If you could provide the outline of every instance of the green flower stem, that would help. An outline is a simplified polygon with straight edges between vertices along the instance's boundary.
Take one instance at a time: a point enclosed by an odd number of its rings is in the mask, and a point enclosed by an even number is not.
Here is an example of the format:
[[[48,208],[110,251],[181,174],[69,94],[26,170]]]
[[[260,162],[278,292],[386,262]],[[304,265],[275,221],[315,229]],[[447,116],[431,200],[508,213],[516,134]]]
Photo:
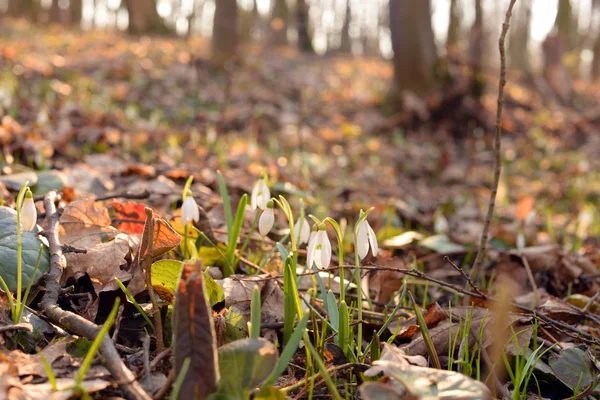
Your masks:
[[[238,251],[238,255],[234,259],[233,265],[237,265],[241,256],[242,256],[249,244],[250,238],[252,234],[256,228],[256,225],[259,219],[259,214],[258,209],[253,220],[249,231],[248,232],[240,250]]]
[[[21,215],[21,209],[23,204],[23,200],[27,189],[28,189],[28,181],[22,187],[17,197],[16,201],[17,223],[16,221],[17,241],[17,288],[15,306],[15,311],[12,316],[14,323],[20,323],[19,312],[21,306],[22,296],[22,238]]]
[[[356,267],[355,275],[357,290],[357,310],[358,314],[357,337],[357,358],[362,356],[362,320],[363,322],[362,313],[362,291],[361,282],[360,263],[360,259],[357,251],[355,248],[355,269]],[[354,231],[354,243],[357,243],[357,228]]]

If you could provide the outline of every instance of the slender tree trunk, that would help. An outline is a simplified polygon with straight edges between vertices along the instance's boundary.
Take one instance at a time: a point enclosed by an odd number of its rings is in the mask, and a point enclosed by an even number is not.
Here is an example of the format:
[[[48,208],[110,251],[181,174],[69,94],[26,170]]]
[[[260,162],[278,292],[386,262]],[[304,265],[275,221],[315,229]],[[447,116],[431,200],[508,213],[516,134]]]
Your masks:
[[[448,50],[455,49],[459,41],[460,36],[461,20],[461,12],[462,10],[459,4],[460,0],[451,0],[450,10],[449,17],[449,22],[447,34],[446,46]]]
[[[529,32],[531,21],[531,14],[532,0],[521,0],[518,6],[518,12],[513,19],[513,26],[511,29],[509,47],[510,64],[512,68],[526,72],[530,72],[531,68],[529,49],[529,40],[530,36]]]
[[[213,26],[212,49],[212,55],[211,62],[215,68],[223,68],[227,63],[235,58],[238,42],[238,13],[236,0],[217,0],[216,5]]]
[[[158,13],[156,7],[156,0],[123,0],[127,9],[129,16],[128,32],[132,34],[159,33],[166,33],[169,31]]]
[[[275,0],[272,12],[270,26],[270,44],[277,46],[283,46],[288,44],[287,34],[289,22],[289,8],[286,0]]]
[[[593,58],[591,68],[591,77],[593,81],[600,81],[600,28],[595,33],[595,38],[592,49],[593,53]],[[592,21],[600,12],[600,0],[593,0],[592,5]]]
[[[296,0],[296,17],[298,36],[298,45],[300,50],[304,52],[313,53],[314,49],[312,43],[312,39],[309,32],[309,18],[308,5],[306,4],[306,0]]]
[[[82,0],[70,0],[70,20],[71,24],[78,26],[81,24],[83,6],[82,4]]]
[[[351,52],[350,26],[352,17],[351,13],[351,9],[350,0],[346,0],[346,7],[343,28],[342,26],[340,49],[343,52]]]
[[[61,11],[61,10],[59,6],[59,0],[52,0],[51,6],[49,12],[48,21],[51,22],[56,23],[60,22],[61,16],[60,17]]]
[[[431,21],[430,0],[389,0],[389,20],[394,56],[393,60],[394,66],[395,87],[398,92],[409,90],[421,95],[429,92],[435,88],[436,84],[434,74],[434,67],[437,57]]]
[[[572,86],[571,78],[568,70],[563,61],[566,46],[564,42],[563,37],[560,33],[548,35],[542,46],[544,57],[544,76],[550,87],[556,95],[563,103],[567,103],[571,100]]]
[[[482,5],[482,0],[475,0],[475,19],[472,26],[471,31],[471,40],[472,38],[470,56],[471,54],[471,62],[474,68],[481,69],[483,56],[484,44],[485,40],[484,39],[485,34],[483,24],[484,17]]]
[[[559,0],[557,13],[554,25],[563,41],[567,51],[573,50],[577,45],[577,20],[573,14],[573,8],[570,0]]]
[[[485,80],[482,73],[483,55],[484,54],[485,32],[483,24],[484,16],[482,4],[482,0],[475,0],[475,18],[471,30],[470,59],[472,68],[471,85],[471,93],[476,98],[480,98],[485,91]]]

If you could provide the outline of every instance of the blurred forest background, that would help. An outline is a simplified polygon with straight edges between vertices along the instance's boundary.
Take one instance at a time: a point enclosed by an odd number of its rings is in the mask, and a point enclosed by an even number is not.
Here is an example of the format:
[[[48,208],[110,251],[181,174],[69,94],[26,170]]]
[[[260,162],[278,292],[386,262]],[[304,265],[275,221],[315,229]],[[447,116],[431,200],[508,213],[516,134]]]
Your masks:
[[[431,89],[433,68],[438,56],[464,56],[472,64],[497,65],[498,22],[502,19],[508,0],[367,0],[66,0],[0,0],[0,16],[24,18],[41,26],[54,23],[85,29],[106,29],[137,34],[170,34],[184,37],[195,36],[213,39],[213,61],[219,65],[235,56],[237,47],[251,41],[271,46],[294,45],[302,51],[321,55],[340,52],[389,58],[397,53],[396,67],[402,70],[396,74],[401,85],[418,92]],[[509,42],[509,67],[525,72],[543,72],[554,81],[551,86],[563,97],[569,93],[564,80],[568,74],[558,66],[564,63],[570,78],[600,79],[600,0],[520,0],[517,5]]]

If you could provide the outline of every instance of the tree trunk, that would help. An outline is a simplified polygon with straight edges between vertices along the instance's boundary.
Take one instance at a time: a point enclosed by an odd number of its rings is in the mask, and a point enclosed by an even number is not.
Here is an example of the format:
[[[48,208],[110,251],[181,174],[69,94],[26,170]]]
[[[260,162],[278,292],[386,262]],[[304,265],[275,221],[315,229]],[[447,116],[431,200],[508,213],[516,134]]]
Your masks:
[[[39,6],[35,0],[9,0],[8,5],[7,14],[12,17],[19,18],[27,18],[33,22],[37,21],[38,14],[39,10]]]
[[[314,49],[312,43],[312,39],[309,32],[309,18],[308,5],[306,4],[306,0],[296,0],[296,18],[297,24],[298,42],[298,46],[300,50],[304,52],[313,53]]]
[[[277,46],[284,46],[288,44],[287,34],[289,21],[289,8],[286,0],[275,0],[272,12],[270,26],[270,44]]]
[[[567,51],[571,51],[577,47],[577,20],[573,14],[573,9],[570,0],[559,0],[557,13],[554,25],[563,41]]]
[[[409,90],[421,95],[430,92],[436,85],[434,74],[434,67],[437,57],[431,21],[430,0],[389,0],[389,14],[392,45],[394,53],[393,61],[394,65],[395,89],[400,93],[405,90]]]
[[[212,49],[212,55],[211,62],[215,68],[223,68],[227,63],[235,58],[238,42],[238,13],[236,0],[218,0],[216,3],[213,26]]]
[[[82,0],[70,0],[70,20],[71,24],[78,26],[81,24],[82,14],[83,5],[82,4]]]
[[[514,26],[511,30],[509,46],[509,52],[511,68],[527,72],[531,72],[531,67],[529,51],[529,31],[531,20],[532,0],[521,0],[519,5],[518,12],[515,16],[513,24]]]
[[[471,31],[471,40],[472,38],[470,56],[473,67],[480,70],[482,65],[483,52],[484,48],[484,35],[483,20],[484,18],[482,4],[482,0],[475,0],[475,19],[472,26]]]
[[[451,0],[450,10],[449,17],[449,22],[447,34],[446,46],[448,50],[455,49],[459,41],[460,36],[461,20],[461,8],[459,4],[459,0]]]
[[[61,10],[59,6],[59,0],[52,0],[51,6],[49,10],[48,19],[49,22],[57,23],[60,22],[61,18]]]
[[[158,13],[156,7],[156,0],[124,0],[129,16],[128,32],[132,34],[159,33],[166,33],[169,31]]]
[[[571,78],[568,69],[563,62],[565,47],[563,36],[558,33],[548,35],[542,46],[544,58],[544,76],[549,86],[556,95],[563,103],[567,103],[571,101],[572,85]]]
[[[346,0],[346,8],[344,22],[342,29],[341,36],[340,51],[345,52],[351,52],[351,44],[350,31],[351,17],[352,19],[350,0]]]
[[[591,68],[591,77],[593,81],[600,81],[600,29],[597,30],[594,42],[592,52],[593,50],[593,58]],[[600,0],[593,0],[592,5],[592,16],[591,20],[593,20],[595,15],[600,14]]]

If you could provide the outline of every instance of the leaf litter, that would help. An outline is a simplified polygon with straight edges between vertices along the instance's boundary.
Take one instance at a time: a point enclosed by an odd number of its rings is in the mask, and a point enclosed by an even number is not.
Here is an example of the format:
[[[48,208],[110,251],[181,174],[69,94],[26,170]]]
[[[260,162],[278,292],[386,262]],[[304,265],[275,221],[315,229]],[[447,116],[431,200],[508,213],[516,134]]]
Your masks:
[[[459,265],[471,265],[474,246],[480,235],[491,165],[489,136],[495,109],[493,90],[484,95],[476,111],[472,101],[449,102],[439,93],[424,102],[414,98],[402,113],[389,115],[380,106],[392,70],[387,63],[368,59],[288,57],[270,50],[248,52],[246,63],[230,77],[232,93],[226,96],[226,79],[211,71],[196,71],[191,62],[197,43],[154,38],[137,41],[112,34],[66,33],[56,41],[48,35],[15,27],[18,33],[3,52],[8,62],[0,75],[0,82],[15,88],[10,95],[23,106],[0,121],[0,139],[4,148],[0,193],[6,205],[14,206],[15,192],[28,180],[37,196],[52,190],[62,191],[60,243],[76,249],[65,253],[67,269],[63,272],[61,307],[81,311],[88,320],[103,321],[115,297],[123,296],[114,279],[119,278],[147,313],[152,307],[141,264],[145,256],[167,260],[183,260],[178,238],[185,230],[177,223],[182,188],[188,176],[195,176],[191,189],[204,213],[195,228],[218,246],[227,246],[227,226],[215,174],[218,168],[224,173],[233,207],[265,168],[277,194],[303,197],[310,213],[348,223],[362,209],[375,205],[371,221],[384,250],[370,261],[369,286],[374,314],[366,317],[370,327],[380,329],[387,314],[402,301],[396,295],[406,277],[413,293],[430,311],[425,313],[428,330],[438,355],[447,357],[467,350],[452,338],[461,329],[468,329],[472,349],[492,347],[496,317],[517,333],[518,341],[503,348],[509,358],[532,352],[534,342],[552,350],[535,364],[540,377],[560,382],[563,390],[586,389],[597,375],[594,345],[600,334],[597,312],[599,215],[595,207],[599,187],[593,173],[598,167],[597,119],[591,111],[549,104],[528,79],[510,76],[503,125],[506,163],[499,193],[498,217],[492,223],[490,261],[483,281],[476,284],[493,294],[505,277],[512,278],[515,306],[528,307],[549,319],[536,319],[533,313],[511,308],[504,316],[495,316],[489,299],[480,299],[467,306],[457,302],[457,290],[466,284],[464,276],[447,264],[444,255]],[[209,313],[219,345],[248,335],[253,287],[260,287],[262,321],[278,349],[284,317],[283,267],[275,243],[286,235],[283,228],[263,240],[250,231],[255,215],[248,210],[243,215],[241,246],[248,234],[251,242],[240,259],[239,274],[215,280]],[[423,337],[408,307],[389,323],[382,338],[391,338],[375,368],[389,377],[360,387],[366,399],[393,393],[396,398],[419,392],[425,399],[433,383],[450,398],[487,398],[487,389],[464,374],[430,369],[427,359],[419,358],[418,365],[403,360],[427,355]],[[23,339],[23,332],[1,331],[2,346],[13,350],[0,355],[0,392],[16,386],[25,397],[38,398],[52,393],[34,349],[39,348],[58,375],[57,386],[72,384],[75,370],[57,364],[57,355],[67,338],[63,328],[54,326],[54,334]],[[146,373],[141,342],[146,324],[128,303],[115,338],[126,364],[141,377]],[[192,230],[204,268],[224,269],[222,257]],[[303,377],[307,352],[304,346],[295,355],[280,382],[289,385]],[[95,371],[83,383],[88,392],[113,393],[106,371]],[[140,249],[147,205],[154,210],[152,252]],[[32,100],[26,87],[38,90],[48,84],[56,102]],[[151,368],[165,380],[174,364],[168,356]],[[313,291],[312,306],[325,319],[330,318],[317,289]],[[149,70],[133,68],[142,52],[152,62]],[[597,93],[576,86],[582,99],[597,100]],[[448,228],[438,233],[435,226],[440,214],[447,218]],[[468,79],[467,72],[453,69],[457,86]],[[0,326],[8,326],[5,300],[1,301]],[[148,193],[137,201],[120,199],[136,193]],[[475,115],[477,129],[467,132],[470,116]],[[497,84],[494,73],[485,74],[491,89]],[[6,72],[17,65],[26,71],[17,76]],[[411,268],[426,273],[426,278],[405,272]],[[33,293],[28,302],[35,311],[38,300]],[[172,296],[176,292],[172,283],[162,282]],[[350,381],[353,374],[341,372],[337,378]],[[526,248],[515,249],[521,234]],[[279,213],[275,226],[287,226]],[[349,285],[349,296],[356,296],[356,286]],[[39,273],[47,272],[46,254]],[[317,392],[326,390],[323,382],[317,382]],[[50,55],[64,59],[58,66]],[[151,358],[158,356],[152,342]],[[355,251],[349,241],[345,251]],[[339,283],[330,287],[339,294]],[[464,100],[470,94],[458,91]]]

